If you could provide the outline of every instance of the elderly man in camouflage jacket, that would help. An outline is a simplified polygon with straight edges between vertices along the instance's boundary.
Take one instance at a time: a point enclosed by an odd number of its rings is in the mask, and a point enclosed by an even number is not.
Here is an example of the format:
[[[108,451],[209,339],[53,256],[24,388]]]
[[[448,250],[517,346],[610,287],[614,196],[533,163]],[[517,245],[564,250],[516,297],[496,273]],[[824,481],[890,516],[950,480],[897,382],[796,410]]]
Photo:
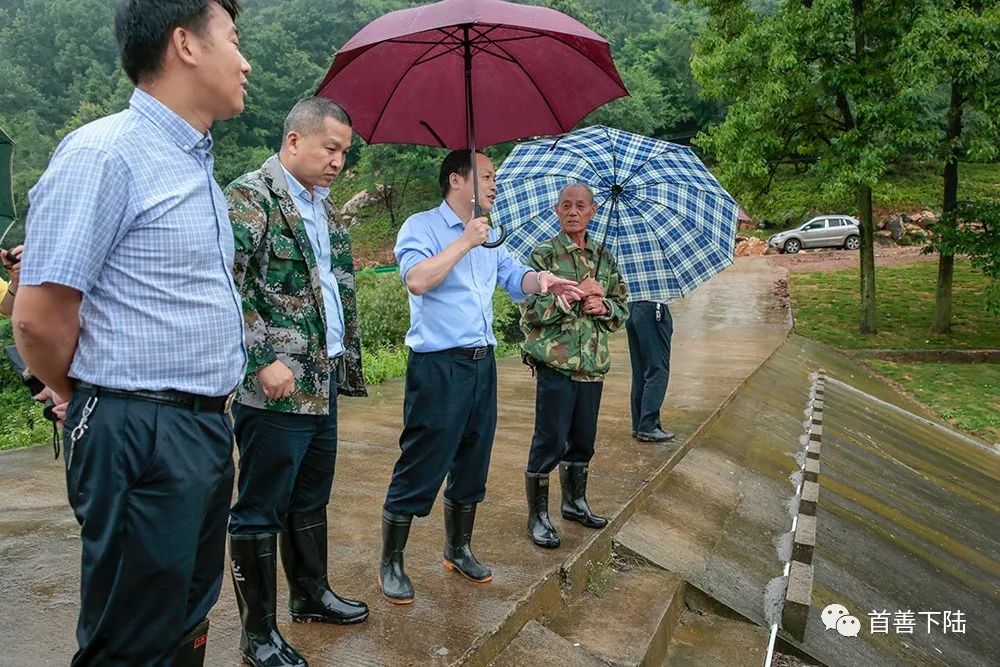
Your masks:
[[[331,590],[327,580],[327,511],[337,452],[337,394],[364,395],[352,251],[348,233],[337,225],[334,208],[328,199],[330,184],[341,170],[352,139],[351,119],[340,106],[320,97],[297,102],[285,120],[282,148],[256,171],[241,176],[226,189],[236,245],[234,278],[242,295],[249,365],[233,409],[237,444],[240,452],[238,498],[230,514],[230,550],[233,576],[242,622],[241,652],[252,665],[306,665],[304,659],[282,637],[275,624],[276,546],[278,533],[290,594],[290,613],[294,621],[348,624],[366,620],[369,610],[364,603],[342,598]]]
[[[525,477],[528,506],[528,532],[534,544],[547,548],[559,547],[559,537],[548,516],[548,480],[550,471],[559,465],[562,494],[561,517],[595,529],[605,526],[608,520],[591,512],[586,497],[589,460],[593,457],[603,380],[610,367],[608,335],[621,327],[628,317],[627,287],[617,270],[613,255],[587,237],[587,227],[597,210],[590,188],[575,183],[561,190],[555,209],[562,231],[533,250],[530,263],[539,270],[547,270],[560,277],[577,281],[585,295],[582,301],[574,304],[552,294],[530,296],[522,307],[521,327],[527,338],[522,345],[525,362],[534,367],[537,377],[535,427]]]

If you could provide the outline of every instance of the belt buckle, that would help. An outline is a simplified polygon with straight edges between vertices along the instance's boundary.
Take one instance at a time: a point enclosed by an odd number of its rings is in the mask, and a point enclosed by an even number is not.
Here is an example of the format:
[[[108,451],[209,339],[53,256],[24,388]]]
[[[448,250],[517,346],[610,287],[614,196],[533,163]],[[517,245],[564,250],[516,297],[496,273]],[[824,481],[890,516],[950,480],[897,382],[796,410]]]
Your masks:
[[[488,347],[475,348],[472,356],[473,360],[480,360],[486,357],[488,353],[489,349]]]
[[[226,398],[223,413],[231,413],[231,408],[234,402],[236,396],[236,392],[235,390],[229,394]]]

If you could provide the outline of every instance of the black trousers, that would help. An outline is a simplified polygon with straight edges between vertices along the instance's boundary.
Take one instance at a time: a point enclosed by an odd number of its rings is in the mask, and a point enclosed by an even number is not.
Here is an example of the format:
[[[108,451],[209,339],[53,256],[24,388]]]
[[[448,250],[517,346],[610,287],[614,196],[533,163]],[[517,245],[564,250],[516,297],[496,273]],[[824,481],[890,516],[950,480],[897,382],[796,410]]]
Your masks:
[[[630,304],[630,314],[626,324],[631,363],[631,408],[632,430],[636,432],[650,432],[661,426],[660,412],[667,390],[670,371],[671,342],[673,331],[673,322],[667,305],[648,301],[638,301]],[[657,320],[657,311],[661,316]]]
[[[446,498],[458,504],[479,503],[485,496],[487,475],[497,420],[496,390],[497,386],[495,358],[492,350],[483,358],[478,360],[452,352],[410,353],[407,368],[403,416],[404,425],[400,440],[401,454],[395,465],[384,505],[386,510],[396,514],[421,517],[429,514],[442,483],[447,475]]]
[[[239,404],[233,406],[236,442],[240,452],[238,486],[238,498],[231,510],[229,532],[234,535],[277,534],[284,528],[286,516],[289,512],[302,513],[321,510],[328,504],[334,478],[337,448],[337,395],[335,378],[331,383],[328,415],[293,414],[255,408]]]
[[[576,462],[588,462],[593,458],[603,382],[575,382],[565,375],[547,366],[539,364],[536,368],[536,394],[535,427],[528,459],[527,469],[528,473],[549,474],[561,461]]]
[[[105,396],[96,399],[85,390],[76,390],[69,404],[64,434],[68,499],[82,528],[81,608],[77,629],[78,650],[71,664],[99,666],[170,665],[180,639],[206,616],[220,595],[225,557],[226,521],[233,483],[232,440],[233,434],[229,416],[219,412],[204,412],[128,398]],[[89,400],[94,407],[82,436],[71,446],[71,436]]]

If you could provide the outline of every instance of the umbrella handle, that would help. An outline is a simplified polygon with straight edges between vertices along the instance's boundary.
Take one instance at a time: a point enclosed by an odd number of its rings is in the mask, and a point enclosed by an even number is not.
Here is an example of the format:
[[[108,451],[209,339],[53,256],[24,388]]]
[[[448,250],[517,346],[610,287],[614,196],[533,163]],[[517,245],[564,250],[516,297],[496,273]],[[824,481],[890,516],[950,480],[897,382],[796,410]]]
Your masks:
[[[481,247],[490,248],[494,248],[498,247],[503,244],[506,240],[508,235],[507,231],[502,224],[499,226],[500,236],[496,241],[488,241],[483,243]]]

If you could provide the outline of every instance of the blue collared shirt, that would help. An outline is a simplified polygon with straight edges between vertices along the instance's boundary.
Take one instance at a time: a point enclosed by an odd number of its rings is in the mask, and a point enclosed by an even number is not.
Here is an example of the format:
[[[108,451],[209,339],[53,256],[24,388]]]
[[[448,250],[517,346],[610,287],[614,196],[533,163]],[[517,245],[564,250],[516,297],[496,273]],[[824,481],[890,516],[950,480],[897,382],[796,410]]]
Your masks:
[[[343,353],[344,321],[343,309],[338,284],[333,272],[330,234],[324,201],[329,195],[329,188],[314,187],[311,195],[282,164],[289,192],[304,223],[317,263],[327,323],[326,332],[327,353],[331,358]]]
[[[90,123],[69,134],[58,147],[46,171],[31,192],[21,283],[26,285],[61,284],[82,292],[79,341],[68,375],[98,385],[125,390],[177,390],[212,396],[226,395],[241,382],[246,362],[241,301],[232,278],[234,243],[225,197],[213,177],[212,140],[150,95],[136,89],[126,110]]]
[[[516,302],[527,297],[521,289],[522,276],[531,270],[515,261],[503,245],[493,249],[480,246],[472,250],[461,259],[438,286],[420,296],[409,294],[411,325],[404,341],[414,352],[432,352],[455,347],[478,347],[497,344],[493,329],[493,294],[498,285]],[[408,271],[424,260],[436,255],[459,238],[464,231],[464,224],[447,203],[443,201],[439,207],[413,215],[401,226],[394,251],[404,285]]]

